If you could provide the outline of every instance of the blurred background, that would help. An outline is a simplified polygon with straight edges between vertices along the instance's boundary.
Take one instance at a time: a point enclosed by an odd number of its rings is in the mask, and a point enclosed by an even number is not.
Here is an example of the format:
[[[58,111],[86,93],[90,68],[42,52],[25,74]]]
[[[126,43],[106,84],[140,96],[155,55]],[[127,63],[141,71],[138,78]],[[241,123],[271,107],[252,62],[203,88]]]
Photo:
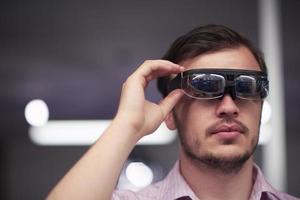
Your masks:
[[[40,145],[32,141],[29,136],[29,126],[24,117],[25,106],[33,99],[43,99],[49,108],[49,120],[94,120],[111,119],[116,111],[122,83],[130,73],[146,59],[156,59],[161,57],[174,39],[197,26],[211,23],[227,25],[239,31],[251,39],[256,45],[260,47],[259,35],[260,31],[259,20],[259,1],[221,0],[193,0],[182,1],[166,0],[140,1],[136,0],[122,1],[69,1],[65,0],[55,1],[46,0],[42,1],[8,1],[2,0],[0,4],[0,133],[0,199],[23,200],[43,199],[54,185],[80,157],[88,149],[88,145],[73,144],[63,145]],[[300,45],[299,41],[300,29],[298,21],[300,14],[300,1],[294,0],[279,1],[279,13],[283,63],[281,75],[284,81],[283,90],[286,148],[286,191],[296,196],[300,197],[300,157],[300,128],[299,124],[300,114],[299,104],[300,100],[300,70],[298,66]],[[120,178],[120,187],[129,187],[128,185],[142,186],[163,178],[177,159],[177,138],[166,144],[139,145],[132,152]],[[154,85],[150,84],[146,94],[152,101],[157,101],[161,98]],[[131,176],[133,168],[134,174],[141,170],[147,178],[144,183],[137,183]],[[256,154],[257,163],[262,163],[261,145]]]

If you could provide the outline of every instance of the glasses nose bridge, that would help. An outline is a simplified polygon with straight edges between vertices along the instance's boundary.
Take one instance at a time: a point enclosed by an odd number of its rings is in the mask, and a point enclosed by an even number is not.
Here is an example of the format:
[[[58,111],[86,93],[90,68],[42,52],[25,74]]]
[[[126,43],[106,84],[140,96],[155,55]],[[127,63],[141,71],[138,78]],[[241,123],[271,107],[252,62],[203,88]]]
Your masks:
[[[227,94],[229,94],[233,100],[236,98],[235,85],[235,80],[234,76],[224,76],[225,81],[224,90],[223,97]]]
[[[217,116],[222,117],[234,117],[238,116],[240,111],[238,105],[237,105],[235,100],[235,96],[233,97],[232,98],[232,94],[229,94],[224,92],[224,94],[218,105],[216,109],[216,112]]]

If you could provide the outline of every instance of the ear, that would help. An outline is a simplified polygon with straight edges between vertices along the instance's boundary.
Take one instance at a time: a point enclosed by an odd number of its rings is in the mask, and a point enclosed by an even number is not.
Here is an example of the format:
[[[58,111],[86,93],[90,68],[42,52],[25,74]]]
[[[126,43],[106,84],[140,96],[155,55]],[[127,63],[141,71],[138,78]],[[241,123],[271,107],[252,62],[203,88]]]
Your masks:
[[[165,119],[165,123],[167,127],[171,130],[175,130],[177,128],[176,125],[173,112],[172,110],[171,112],[169,112]]]

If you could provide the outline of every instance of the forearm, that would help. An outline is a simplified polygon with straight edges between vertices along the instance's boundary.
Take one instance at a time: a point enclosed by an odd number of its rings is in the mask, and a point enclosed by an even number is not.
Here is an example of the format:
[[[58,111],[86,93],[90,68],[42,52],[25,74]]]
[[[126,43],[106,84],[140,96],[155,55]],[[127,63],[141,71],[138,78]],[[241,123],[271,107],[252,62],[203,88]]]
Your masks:
[[[158,104],[152,102],[145,99],[144,91],[148,82],[159,76],[164,76],[181,72],[185,68],[168,61],[158,60],[152,61],[145,61],[125,82],[122,87],[122,91],[118,111],[116,116],[112,123],[102,136],[76,164],[55,187],[48,196],[48,200],[83,199],[87,200],[100,199],[110,199],[117,182],[120,171],[129,154],[139,139],[146,135],[150,134],[156,130],[182,96],[184,94],[178,90],[172,92]]]
[[[63,199],[83,199],[87,200],[98,199],[110,199],[118,179],[119,174],[125,161],[139,138],[132,128],[130,129],[120,122],[114,121],[107,129],[102,136],[63,178],[50,193],[47,199],[56,199],[54,200]]]

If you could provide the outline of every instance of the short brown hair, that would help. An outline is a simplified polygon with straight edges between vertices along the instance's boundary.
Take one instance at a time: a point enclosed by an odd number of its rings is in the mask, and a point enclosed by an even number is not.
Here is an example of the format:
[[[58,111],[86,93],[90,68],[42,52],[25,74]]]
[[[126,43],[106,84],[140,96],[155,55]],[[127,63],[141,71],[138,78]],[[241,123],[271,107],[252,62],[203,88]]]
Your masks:
[[[231,49],[239,47],[244,46],[249,49],[254,56],[258,63],[262,71],[267,73],[267,68],[262,54],[260,50],[253,45],[248,39],[235,31],[227,27],[222,25],[217,25],[212,24],[204,26],[198,27],[183,35],[176,39],[172,44],[166,54],[161,58],[178,64],[180,62],[200,55],[205,53],[209,53],[216,52],[223,49]],[[169,77],[160,77],[157,81],[157,85],[158,89],[164,97],[168,95],[167,86],[169,81]]]

